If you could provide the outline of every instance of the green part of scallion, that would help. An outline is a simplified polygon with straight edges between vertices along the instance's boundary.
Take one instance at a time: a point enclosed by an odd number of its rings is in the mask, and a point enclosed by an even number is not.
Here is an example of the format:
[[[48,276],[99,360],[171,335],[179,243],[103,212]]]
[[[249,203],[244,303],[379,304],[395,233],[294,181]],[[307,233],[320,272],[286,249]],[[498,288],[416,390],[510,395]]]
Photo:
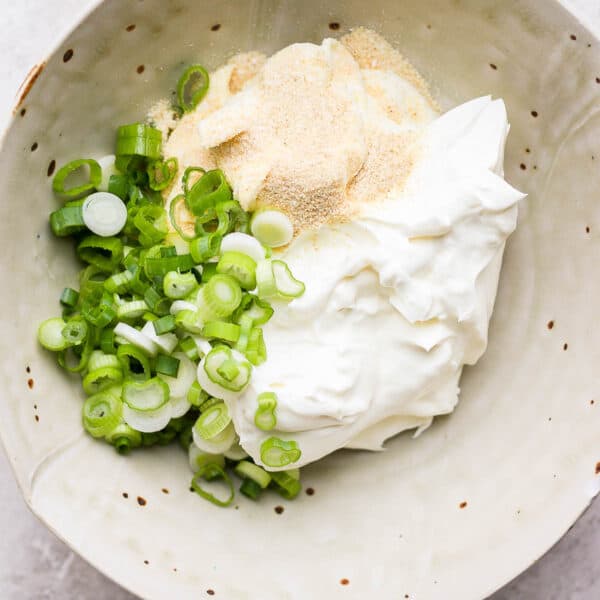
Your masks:
[[[122,403],[119,397],[109,392],[102,392],[93,395],[87,398],[83,406],[82,415],[83,426],[93,437],[97,438],[106,436],[118,426],[121,421],[122,411]]]
[[[191,240],[189,246],[191,255],[195,263],[199,264],[207,261],[212,258],[217,256],[219,252],[222,236],[217,233],[211,233],[201,237],[197,237]]]
[[[176,329],[176,324],[174,315],[169,314],[155,320],[153,320],[153,324],[156,335],[160,335],[171,332]]]
[[[233,344],[237,342],[240,336],[240,326],[236,324],[219,321],[210,321],[205,324],[202,330],[202,334],[205,338],[222,340]]]
[[[86,340],[88,333],[88,326],[85,320],[78,316],[69,319],[62,331],[62,336],[67,341],[69,346],[75,346],[81,344]]]
[[[179,346],[181,350],[190,360],[195,361],[199,360],[199,352],[196,343],[190,336],[182,338],[179,342]]]
[[[152,287],[148,287],[144,294],[144,300],[152,312],[158,315],[164,316],[168,315],[171,302],[170,299],[164,297]]]
[[[82,385],[86,394],[92,395],[112,387],[121,383],[123,379],[123,372],[121,368],[107,367],[103,367],[87,373],[87,374],[83,379]]]
[[[180,78],[177,85],[177,95],[180,107],[185,112],[192,112],[207,93],[209,86],[209,75],[205,68],[200,65],[192,65],[186,69]]]
[[[193,478],[191,484],[192,489],[203,498],[218,506],[225,507],[230,505],[233,501],[235,494],[233,484],[229,476],[222,467],[212,462],[200,467]],[[209,481],[222,480],[230,494],[223,499],[219,498],[212,493],[204,489],[201,484],[202,479]]]
[[[198,286],[196,278],[194,274],[190,272],[186,273],[180,273],[176,271],[170,271],[164,276],[163,283],[163,289],[164,293],[168,298],[175,299],[180,299],[184,298],[193,292]]]
[[[201,437],[206,440],[210,440],[219,434],[232,422],[227,407],[223,401],[215,404],[208,409],[201,413],[196,422],[194,428]]]
[[[186,196],[186,205],[193,214],[197,216],[203,215],[207,209],[213,208],[219,204],[232,200],[232,191],[225,178],[224,174],[220,169],[215,170],[207,171],[192,187]]]
[[[262,468],[249,461],[240,461],[234,469],[236,474],[242,479],[247,478],[251,479],[254,481],[263,489],[267,488],[272,479],[271,475]]]
[[[255,425],[260,429],[264,431],[269,431],[275,428],[277,423],[275,412],[277,405],[277,395],[272,392],[263,392],[257,397],[258,406],[254,418]]]
[[[239,488],[240,493],[241,493],[252,500],[256,501],[260,496],[262,492],[262,488],[257,482],[250,478],[245,478]]]
[[[142,436],[141,432],[135,430],[125,423],[121,422],[104,437],[109,444],[113,445],[119,454],[127,454],[131,449],[139,447],[142,445]]]
[[[177,377],[179,369],[180,361],[175,357],[162,354],[159,354],[156,359],[155,366],[155,370],[157,374],[161,374],[166,375],[172,377]]]
[[[77,253],[82,260],[96,267],[102,271],[110,273],[114,270],[123,258],[123,245],[120,239],[115,237],[103,237],[92,235],[83,239],[77,247]]]
[[[144,381],[150,379],[151,375],[151,369],[150,360],[144,352],[132,344],[123,344],[119,346],[116,354],[122,366],[124,373],[124,377],[128,379]]]
[[[194,266],[194,262],[189,254],[185,254],[168,257],[146,257],[144,263],[144,268],[146,273],[149,278],[159,277],[160,278],[164,277],[169,271],[190,271]]]
[[[217,273],[229,275],[236,279],[242,288],[246,290],[253,290],[256,286],[256,263],[252,258],[245,254],[234,251],[229,251],[222,254],[217,265]]]
[[[116,151],[117,158],[120,156],[130,156],[134,155],[151,159],[159,159],[162,152],[162,135],[160,131],[148,125],[141,123],[134,123],[136,124],[122,126],[118,128],[117,132]],[[118,167],[122,166],[117,163]]]
[[[60,237],[64,237],[76,234],[86,229],[83,217],[82,206],[64,206],[50,214],[50,223],[51,229],[55,236]]]
[[[156,191],[161,191],[167,188],[173,181],[178,171],[178,162],[177,158],[170,158],[165,161],[159,160],[150,161],[147,167],[147,171],[149,179],[149,187]]]
[[[273,485],[284,498],[289,499],[293,499],[298,495],[302,488],[302,486],[298,478],[293,476],[292,471],[276,471],[270,473]]]
[[[79,299],[79,292],[69,287],[63,288],[60,298],[60,303],[64,306],[72,308],[76,306]]]
[[[80,159],[69,162],[58,170],[53,179],[52,186],[54,192],[59,195],[70,199],[79,197],[96,189],[100,184],[102,176],[102,171],[98,162],[92,159]],[[86,182],[78,185],[74,185],[68,188],[66,181],[78,171],[82,171],[87,167],[90,171]]]
[[[278,468],[283,467],[298,461],[301,456],[301,451],[295,441],[282,440],[275,437],[267,438],[261,445],[260,452],[261,459],[264,464],[269,467]]]

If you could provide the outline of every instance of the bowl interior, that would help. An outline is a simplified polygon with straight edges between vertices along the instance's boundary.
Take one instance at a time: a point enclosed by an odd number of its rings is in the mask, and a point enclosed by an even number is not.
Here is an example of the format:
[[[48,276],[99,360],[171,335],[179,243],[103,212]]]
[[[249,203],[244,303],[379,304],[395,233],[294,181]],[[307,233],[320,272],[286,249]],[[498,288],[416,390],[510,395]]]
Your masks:
[[[594,403],[600,348],[594,301],[600,290],[596,270],[600,256],[600,205],[593,197],[600,186],[600,117],[598,111],[599,43],[556,2],[528,0],[469,0],[446,2],[239,0],[149,0],[128,3],[105,1],[57,48],[19,108],[4,141],[0,164],[0,188],[3,198],[0,232],[5,243],[2,267],[7,285],[0,292],[5,314],[1,339],[4,394],[0,409],[0,433],[28,503],[49,526],[93,564],[136,593],[149,598],[196,598],[210,588],[224,598],[333,598],[342,597],[481,598],[517,574],[550,547],[598,492],[600,399]],[[304,480],[316,493],[285,504],[283,514],[275,514],[276,495],[255,504],[241,497],[230,510],[218,509],[190,494],[187,460],[178,448],[162,448],[122,457],[81,433],[79,382],[65,376],[35,344],[36,323],[58,312],[57,298],[65,284],[75,284],[78,269],[69,243],[51,238],[46,217],[57,203],[50,193],[50,164],[111,152],[116,125],[142,118],[153,102],[171,92],[184,65],[197,61],[214,68],[239,51],[258,50],[269,53],[295,41],[319,41],[360,25],[376,29],[401,50],[427,78],[444,108],[481,94],[504,97],[512,126],[505,163],[508,181],[530,194],[520,210],[519,228],[508,244],[487,353],[477,366],[464,372],[460,405],[450,418],[441,418],[417,441],[404,434],[389,442],[384,453],[340,452],[306,469]]]

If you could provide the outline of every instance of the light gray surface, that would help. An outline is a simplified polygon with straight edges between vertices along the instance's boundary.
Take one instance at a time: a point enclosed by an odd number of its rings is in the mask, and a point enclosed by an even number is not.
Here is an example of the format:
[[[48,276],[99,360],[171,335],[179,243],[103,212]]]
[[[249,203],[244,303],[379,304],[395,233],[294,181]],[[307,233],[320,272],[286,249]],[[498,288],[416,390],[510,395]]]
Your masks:
[[[99,599],[125,600],[134,598],[95,570],[72,552],[41,525],[25,506],[4,455],[0,452],[0,553],[0,596],[1,600],[42,599],[80,600]],[[491,600],[592,600],[600,597],[600,500],[596,501],[559,544],[540,561],[508,586],[494,595]],[[31,66],[41,59],[48,48],[57,38],[58,32],[65,31],[93,0],[22,0],[15,2],[3,2],[0,22],[3,33],[0,40],[0,126],[4,126],[9,116],[16,90]],[[574,9],[593,18],[600,30],[600,3],[596,0],[568,0]]]

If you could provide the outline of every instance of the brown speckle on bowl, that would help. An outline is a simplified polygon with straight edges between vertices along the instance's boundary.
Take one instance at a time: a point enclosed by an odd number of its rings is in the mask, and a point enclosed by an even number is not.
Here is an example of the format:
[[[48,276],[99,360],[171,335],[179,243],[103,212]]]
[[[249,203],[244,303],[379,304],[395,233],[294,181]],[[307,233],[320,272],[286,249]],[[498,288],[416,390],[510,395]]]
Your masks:
[[[600,474],[600,461],[596,463],[595,468],[595,474]]]
[[[34,380],[31,378],[29,378],[27,382],[29,389],[33,389],[34,385]]]
[[[345,586],[349,584],[350,583],[348,579],[347,578],[344,578],[340,579],[340,584]]]
[[[552,421],[552,417],[548,417],[548,421],[551,422]]]
[[[26,373],[30,373],[31,371],[31,370],[30,366],[26,366]]]
[[[21,117],[24,117],[26,113],[27,109],[26,108],[22,108],[19,114],[20,114]]]
[[[595,400],[593,399],[591,400],[590,401],[590,405],[594,405],[595,404]]]
[[[38,147],[38,143],[36,142],[34,142],[31,147],[31,152],[35,152],[36,151]]]
[[[143,561],[145,565],[149,565],[149,561],[147,560],[145,560]]]
[[[211,589],[207,589],[206,593],[211,596],[215,595],[215,594],[214,590]]]
[[[538,166],[537,165],[533,165],[533,170],[537,170],[538,168]]]
[[[163,494],[168,494],[170,493],[168,489],[166,488],[162,488],[162,490],[161,490]]]
[[[547,327],[549,330],[553,329],[554,325],[554,321],[552,320],[551,320],[547,323]]]
[[[563,347],[563,351],[566,351],[568,348],[568,343],[564,343]]]
[[[34,418],[36,422],[39,422],[40,420],[39,415],[35,415]]]
[[[306,494],[310,496],[314,495],[315,491],[314,488],[310,487],[306,489]]]
[[[221,28],[221,24],[218,23],[211,26],[211,31],[215,32],[219,30]]]
[[[48,177],[52,176],[55,170],[56,166],[56,162],[54,159],[50,161],[50,162],[47,169],[47,175]]]
[[[533,111],[532,109],[531,114],[534,118],[537,118],[539,114],[538,111],[534,110]]]
[[[526,149],[525,147],[525,152],[527,153],[531,153],[531,150],[528,146]]]
[[[136,71],[138,74],[142,74],[145,70],[145,66],[143,65],[139,65],[136,70]]]
[[[404,597],[406,599],[410,598],[409,597],[409,594],[405,594]]]
[[[39,409],[38,408],[37,404],[35,404],[33,405],[34,409],[35,410]]]
[[[596,77],[595,80],[597,84],[600,84],[600,77]]]
[[[520,168],[521,170],[525,170],[527,169],[526,164],[522,163],[520,164]]]
[[[173,572],[177,572],[177,568],[173,568],[173,570],[172,568]]]
[[[142,497],[138,496],[137,499],[137,503],[141,506],[145,506],[147,503],[146,499],[145,499]]]
[[[329,29],[335,31],[339,30],[340,28],[340,23],[338,22],[330,22],[329,25]]]
[[[282,514],[284,511],[284,507],[279,505],[274,508],[274,511],[278,514]]]
[[[127,32],[131,32],[135,30],[136,26],[135,24],[131,24],[127,26],[126,29]]]
[[[426,25],[427,29],[431,30],[432,27],[431,24],[428,24]]]
[[[127,492],[123,492],[122,495],[123,498],[127,499],[129,498],[129,494]]]
[[[493,70],[497,70],[498,67],[496,67],[498,66],[492,63],[489,64],[489,65]]]
[[[466,508],[468,504],[466,501],[464,501],[459,504],[459,508],[462,509]]]
[[[575,34],[571,34],[570,37],[571,40],[576,41],[577,39],[576,35]]]
[[[588,226],[587,225],[585,229],[586,233],[590,233],[590,227]]]
[[[69,49],[64,53],[63,58],[63,62],[66,63],[70,61],[73,57],[74,53],[74,50],[73,49]]]

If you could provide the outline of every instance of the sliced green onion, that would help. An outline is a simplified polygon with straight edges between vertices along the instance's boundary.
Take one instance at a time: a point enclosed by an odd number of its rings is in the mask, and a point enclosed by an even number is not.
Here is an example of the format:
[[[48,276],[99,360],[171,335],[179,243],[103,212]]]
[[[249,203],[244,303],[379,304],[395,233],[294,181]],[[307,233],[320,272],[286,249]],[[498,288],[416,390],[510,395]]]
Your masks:
[[[198,286],[197,280],[193,273],[179,273],[175,271],[171,271],[166,274],[163,281],[163,291],[168,298],[175,299],[180,299],[186,297],[195,290]]]
[[[154,330],[157,336],[174,331],[176,325],[174,316],[169,314],[162,317],[153,321]]]
[[[302,488],[297,470],[288,470],[286,471],[279,471],[271,472],[270,474],[275,485],[282,496],[287,499],[292,499],[298,495]]]
[[[157,277],[164,277],[169,271],[189,271],[195,266],[192,257],[188,254],[180,255],[166,257],[161,257],[155,258],[151,257],[147,257],[144,262],[144,268],[148,277],[152,278]]]
[[[129,290],[130,284],[133,279],[132,271],[126,270],[115,274],[106,279],[104,283],[104,287],[108,292],[122,294]]]
[[[220,321],[210,321],[205,324],[202,330],[202,335],[207,338],[212,339],[219,339],[228,342],[233,343],[237,342],[240,336],[240,326],[232,323],[228,323]]]
[[[218,169],[206,172],[192,187],[186,196],[186,205],[193,214],[197,216],[204,214],[206,210],[214,207],[218,204],[232,200],[232,191],[222,171]]]
[[[239,491],[244,495],[253,500],[257,500],[262,492],[262,487],[255,481],[249,478],[245,478],[240,486]]]
[[[158,351],[156,344],[147,335],[125,323],[120,322],[116,326],[114,330],[115,335],[119,336],[140,349],[150,356],[155,356]],[[153,327],[150,322],[145,325]]]
[[[191,256],[196,263],[203,263],[216,256],[219,254],[221,242],[221,236],[215,232],[204,236],[192,239],[189,245]]]
[[[88,326],[86,322],[78,316],[69,320],[62,331],[63,338],[68,341],[68,345],[72,346],[81,344],[86,340],[88,333]]]
[[[110,433],[121,422],[122,408],[122,403],[119,397],[107,392],[103,392],[94,395],[87,398],[83,406],[82,419],[84,428],[95,438],[103,437]]]
[[[99,328],[103,328],[107,326],[115,319],[117,314],[112,305],[107,302],[103,302],[98,305],[94,305],[87,302],[82,304],[81,314],[85,320],[95,327]]]
[[[186,310],[195,312],[197,309],[197,305],[189,301],[183,300],[175,300],[171,305],[169,311],[171,315],[176,316],[180,312]]]
[[[217,273],[229,275],[236,279],[243,289],[250,290],[256,288],[256,263],[250,256],[234,251],[227,251],[222,254],[217,266]]]
[[[116,155],[107,155],[97,160],[97,161],[101,169],[101,181],[96,189],[102,192],[109,192],[110,181],[112,177],[119,177],[115,163]]]
[[[170,299],[164,297],[155,289],[149,286],[144,293],[144,300],[152,312],[158,315],[167,315],[169,312]]]
[[[269,321],[273,314],[273,308],[268,302],[251,295],[251,302],[250,304],[243,313],[244,316],[248,316],[251,319],[254,326],[259,326]],[[241,316],[238,321],[241,325]]]
[[[279,295],[285,298],[297,298],[303,295],[305,290],[305,284],[294,278],[288,266],[285,262],[278,260],[272,260],[272,266],[277,288]]]
[[[261,461],[268,467],[278,468],[286,466],[299,460],[301,456],[301,452],[296,442],[283,440],[275,437],[271,437],[264,441],[261,445],[260,451]]]
[[[60,237],[64,237],[72,235],[84,230],[85,226],[81,205],[75,206],[65,206],[55,211],[50,214],[50,223],[51,229],[55,236]]]
[[[219,274],[212,277],[200,290],[198,298],[199,308],[202,315],[206,320],[221,319],[227,317],[232,314],[241,302],[242,296],[241,288],[235,279],[227,275],[221,275]]]
[[[206,412],[208,410],[213,406],[216,404],[218,404],[223,401],[213,397],[211,397],[205,392],[204,392],[206,399],[199,407],[200,413]]]
[[[176,377],[178,372],[179,368],[180,361],[176,358],[167,355],[159,354],[156,359],[155,368],[156,373],[172,377]]]
[[[182,328],[186,332],[194,334],[201,334],[204,324],[198,313],[197,309],[193,311],[189,310],[183,310],[177,313],[176,318],[176,322],[177,326]]]
[[[192,112],[207,93],[209,86],[209,76],[207,71],[200,65],[192,65],[186,69],[180,78],[177,85],[177,95],[180,107],[185,112]]]
[[[247,349],[253,324],[253,321],[251,317],[243,313],[239,321],[239,336],[236,343],[235,347],[240,353],[245,353]]]
[[[63,336],[63,331],[67,325],[62,318],[51,318],[41,323],[38,329],[38,342],[45,348],[52,351],[60,351],[65,349],[70,346],[70,342]]]
[[[233,232],[224,236],[221,245],[221,251],[222,253],[233,251],[243,254],[251,258],[256,263],[265,259],[265,249],[256,238],[244,233],[238,232]]]
[[[136,319],[142,316],[147,310],[147,305],[145,301],[141,300],[137,300],[129,302],[125,302],[120,305],[117,310],[117,317],[120,319]]]
[[[123,244],[118,238],[112,237],[102,237],[93,235],[85,238],[79,244],[77,248],[77,253],[82,260],[96,267],[102,271],[112,272],[123,258]]]
[[[273,269],[272,260],[270,259],[266,259],[257,263],[256,272],[257,292],[260,299],[273,298],[277,296],[277,286]]]
[[[223,507],[229,506],[233,502],[234,496],[234,490],[232,481],[228,474],[219,466],[213,463],[209,463],[199,468],[196,474],[193,478],[191,484],[192,489],[203,498],[218,506]],[[229,496],[223,499],[218,498],[213,494],[205,490],[200,483],[201,478],[210,481],[217,479],[222,479],[229,490]]]
[[[108,182],[108,186],[106,190],[99,190],[102,191],[107,191],[112,194],[116,195],[124,201],[128,200],[130,188],[130,182],[128,176],[121,175],[115,174],[117,175],[111,175]]]
[[[149,184],[150,188],[156,191],[161,191],[167,188],[171,184],[178,172],[178,162],[177,158],[169,158],[167,161],[157,160],[152,161],[148,164],[147,171],[149,179]]]
[[[90,355],[88,363],[88,370],[91,372],[101,368],[110,367],[121,369],[121,364],[118,358],[115,354],[106,354],[99,350],[94,350]]]
[[[207,464],[215,464],[223,468],[225,467],[225,460],[222,454],[211,454],[204,451],[197,447],[195,444],[191,443],[188,450],[188,456],[190,467],[194,473]]]
[[[136,448],[142,445],[142,434],[123,422],[115,427],[112,431],[105,436],[106,441],[115,447],[116,450],[121,454],[127,454],[132,448]]]
[[[64,197],[71,198],[75,198],[94,190],[100,185],[102,174],[101,168],[97,161],[90,159],[78,159],[70,162],[63,166],[56,174],[53,179],[52,188],[55,193]],[[87,166],[89,169],[88,181],[82,184],[71,187],[66,187],[67,179],[80,170]]]
[[[161,378],[168,385],[170,396],[174,398],[185,398],[190,388],[196,379],[196,375],[197,367],[186,355],[180,352],[176,352],[171,355],[179,361],[179,366],[177,376],[162,375]]]
[[[191,406],[199,407],[207,398],[207,394],[202,389],[200,385],[197,381],[194,381],[189,390],[187,395],[187,399]]]
[[[116,152],[117,156],[122,155],[133,155],[146,157],[152,159],[156,159],[160,158],[162,150],[162,135],[160,131],[142,123],[137,123],[130,125],[122,126],[118,128],[117,133]]]
[[[148,380],[151,376],[151,369],[150,362],[146,354],[137,347],[131,344],[124,344],[118,347],[116,355],[124,371],[125,378],[136,380]]]
[[[117,350],[115,346],[115,337],[113,329],[103,329],[100,334],[100,338],[99,342],[101,351],[106,354],[116,354]]]
[[[185,195],[187,195],[192,186],[200,179],[200,177],[206,173],[206,170],[200,167],[187,167],[184,172],[182,179],[182,187]],[[189,180],[193,179],[193,181]]]
[[[254,422],[258,428],[264,431],[269,431],[275,428],[277,423],[275,412],[277,405],[277,395],[272,392],[263,392],[257,397],[258,407],[255,413]]]
[[[240,461],[235,468],[235,473],[242,479],[248,478],[256,482],[263,489],[267,488],[272,479],[270,474],[268,473],[262,468],[248,461]]]
[[[123,387],[123,415],[125,422],[135,429],[144,433],[150,433],[161,430],[169,423],[172,413],[172,405],[168,402],[169,396],[169,390],[167,384],[159,378],[156,377],[144,382],[126,381]]]
[[[149,339],[159,348],[168,354],[172,353],[178,343],[178,339],[174,333],[168,333],[157,335],[155,331],[154,322],[149,321],[141,328],[141,333]]]
[[[191,403],[187,400],[187,395],[180,397],[171,397],[170,401],[172,409],[172,413],[171,418],[174,419],[180,418],[187,414],[191,407]]]
[[[140,244],[147,247],[157,244],[164,240],[168,232],[167,215],[166,211],[162,206],[150,204],[142,207],[138,210],[133,220],[133,224],[140,231],[139,240]]]
[[[195,342],[190,336],[184,338],[179,341],[179,347],[190,360],[195,361],[199,359],[199,354],[198,349]]]
[[[169,219],[172,226],[180,237],[187,242],[194,240],[196,236],[195,235],[188,235],[184,230],[178,219],[178,215],[181,211],[182,205],[185,205],[185,194],[180,194],[171,200],[169,206]]]
[[[255,212],[249,225],[252,234],[258,241],[267,246],[274,247],[286,246],[292,240],[294,233],[294,228],[292,223],[288,216],[279,210],[273,209],[265,209]]]
[[[210,279],[216,275],[216,271],[217,263],[207,263],[203,265],[202,276],[202,282],[207,283]]]
[[[60,303],[64,306],[71,308],[75,307],[79,299],[79,292],[71,288],[67,287],[63,289],[60,298]]]
[[[126,224],[127,218],[127,210],[122,200],[116,195],[106,192],[96,192],[88,196],[81,207],[83,220],[87,228],[95,234],[104,237],[114,236],[120,232]]]
[[[193,439],[196,446],[205,451],[214,454],[221,454],[228,450],[235,443],[236,435],[233,423],[229,423],[222,431],[214,436],[210,439],[205,439],[200,435],[196,426],[192,428]]]
[[[249,383],[252,370],[251,364],[246,360],[244,356],[226,346],[215,346],[200,363],[198,369],[198,380],[203,389],[215,397],[228,400],[237,398]]]
[[[257,366],[263,363],[267,358],[266,347],[264,341],[263,333],[261,328],[253,328],[250,334],[247,348],[246,349],[245,354],[248,359],[253,365]]]
[[[234,443],[228,450],[224,452],[224,456],[230,460],[235,461],[239,461],[244,459],[248,457],[247,452],[240,446],[239,442]]]
[[[221,402],[212,406],[211,408],[200,415],[194,426],[195,431],[205,440],[209,440],[222,432],[232,421],[225,403]]]
[[[120,368],[108,367],[102,367],[88,373],[83,379],[82,385],[86,394],[91,395],[97,393],[121,383],[123,379],[123,373]]]

